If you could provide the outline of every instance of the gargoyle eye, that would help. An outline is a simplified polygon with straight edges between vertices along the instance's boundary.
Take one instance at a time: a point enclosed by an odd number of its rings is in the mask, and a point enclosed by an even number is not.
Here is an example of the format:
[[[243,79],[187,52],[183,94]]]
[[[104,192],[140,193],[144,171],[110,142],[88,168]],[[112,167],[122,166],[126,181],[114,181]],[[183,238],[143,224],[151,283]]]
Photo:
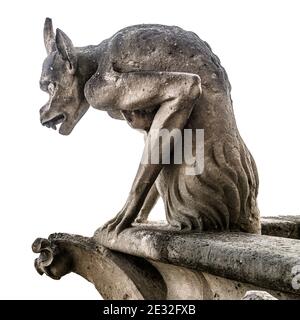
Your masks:
[[[55,89],[55,85],[53,83],[49,83],[48,85],[48,89],[47,87],[49,93],[52,95],[54,94]]]

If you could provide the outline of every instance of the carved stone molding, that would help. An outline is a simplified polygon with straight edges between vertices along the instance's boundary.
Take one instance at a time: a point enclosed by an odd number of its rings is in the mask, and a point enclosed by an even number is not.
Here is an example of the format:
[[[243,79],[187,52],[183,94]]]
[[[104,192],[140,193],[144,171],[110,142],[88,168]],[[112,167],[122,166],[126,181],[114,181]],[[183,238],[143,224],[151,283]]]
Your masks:
[[[300,265],[300,241],[292,239],[261,235],[242,233],[186,233],[177,232],[169,230],[154,230],[150,227],[137,227],[124,230],[119,236],[117,240],[102,232],[95,232],[95,238],[98,242],[111,249],[157,261],[208,273],[232,280],[244,282],[260,287],[296,294],[300,292],[292,287],[292,281],[293,277],[292,270],[295,266]]]
[[[104,299],[164,299],[166,296],[166,288],[161,276],[153,266],[144,259],[112,251],[96,243],[93,238],[88,238],[77,235],[72,235],[61,233],[51,234],[48,239],[38,238],[33,244],[32,248],[35,253],[40,253],[40,255],[35,261],[35,267],[39,274],[44,273],[54,279],[59,279],[66,274],[70,272],[75,272],[94,284],[96,288]]]

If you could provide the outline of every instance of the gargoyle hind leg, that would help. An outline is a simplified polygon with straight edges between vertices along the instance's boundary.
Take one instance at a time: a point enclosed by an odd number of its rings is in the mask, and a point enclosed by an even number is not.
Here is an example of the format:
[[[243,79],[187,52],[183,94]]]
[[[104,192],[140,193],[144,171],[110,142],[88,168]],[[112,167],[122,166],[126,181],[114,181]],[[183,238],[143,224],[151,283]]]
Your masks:
[[[122,111],[144,110],[158,105],[160,106],[154,118],[145,143],[146,150],[150,150],[150,155],[159,150],[160,156],[170,147],[166,138],[161,141],[157,133],[162,129],[166,129],[170,131],[174,129],[183,129],[192,111],[196,100],[201,96],[201,82],[198,75],[186,73],[166,72],[141,72],[119,73],[115,73],[105,76],[106,82],[102,82],[100,87],[96,91],[99,98],[98,107],[108,105]],[[113,230],[118,234],[123,230],[131,225],[142,207],[146,197],[150,189],[162,168],[163,164],[140,163],[138,170],[129,195],[123,208],[116,217],[104,225],[103,229],[107,228],[109,232]]]

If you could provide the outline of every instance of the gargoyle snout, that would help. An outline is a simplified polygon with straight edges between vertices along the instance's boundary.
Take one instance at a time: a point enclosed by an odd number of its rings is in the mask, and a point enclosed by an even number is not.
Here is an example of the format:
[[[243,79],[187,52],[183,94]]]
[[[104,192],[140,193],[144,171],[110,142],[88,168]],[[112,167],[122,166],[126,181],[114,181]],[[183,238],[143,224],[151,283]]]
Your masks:
[[[41,107],[39,111],[41,117],[49,108],[48,104],[45,104],[45,105]]]

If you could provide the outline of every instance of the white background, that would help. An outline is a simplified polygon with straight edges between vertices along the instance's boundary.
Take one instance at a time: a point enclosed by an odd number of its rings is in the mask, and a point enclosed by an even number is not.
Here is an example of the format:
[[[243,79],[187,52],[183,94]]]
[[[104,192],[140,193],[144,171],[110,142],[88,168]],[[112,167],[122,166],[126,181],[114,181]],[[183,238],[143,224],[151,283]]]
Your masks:
[[[299,134],[300,36],[299,1],[253,1],[174,1],[151,0],[147,1],[93,1],[85,0],[17,1],[0,1],[0,28],[1,32],[0,63],[1,112],[0,137],[1,144],[0,175],[0,299],[98,299],[99,295],[91,284],[72,273],[59,281],[39,276],[33,267],[34,255],[31,251],[31,244],[36,237],[46,237],[53,232],[67,232],[90,236],[94,230],[119,211],[126,198],[142,153],[143,136],[122,122],[111,119],[103,112],[90,109],[70,136],[65,137],[40,125],[38,110],[47,100],[46,94],[40,91],[38,83],[42,62],[45,57],[42,35],[43,22],[46,16],[52,17],[55,26],[65,31],[77,46],[98,43],[125,26],[140,23],[157,23],[180,26],[188,30],[193,30],[203,39],[208,41],[228,72],[233,89],[232,94],[237,122],[242,135],[257,162],[260,176],[259,204],[262,215],[299,214]],[[164,210],[160,204],[153,214],[153,219],[162,219]]]

